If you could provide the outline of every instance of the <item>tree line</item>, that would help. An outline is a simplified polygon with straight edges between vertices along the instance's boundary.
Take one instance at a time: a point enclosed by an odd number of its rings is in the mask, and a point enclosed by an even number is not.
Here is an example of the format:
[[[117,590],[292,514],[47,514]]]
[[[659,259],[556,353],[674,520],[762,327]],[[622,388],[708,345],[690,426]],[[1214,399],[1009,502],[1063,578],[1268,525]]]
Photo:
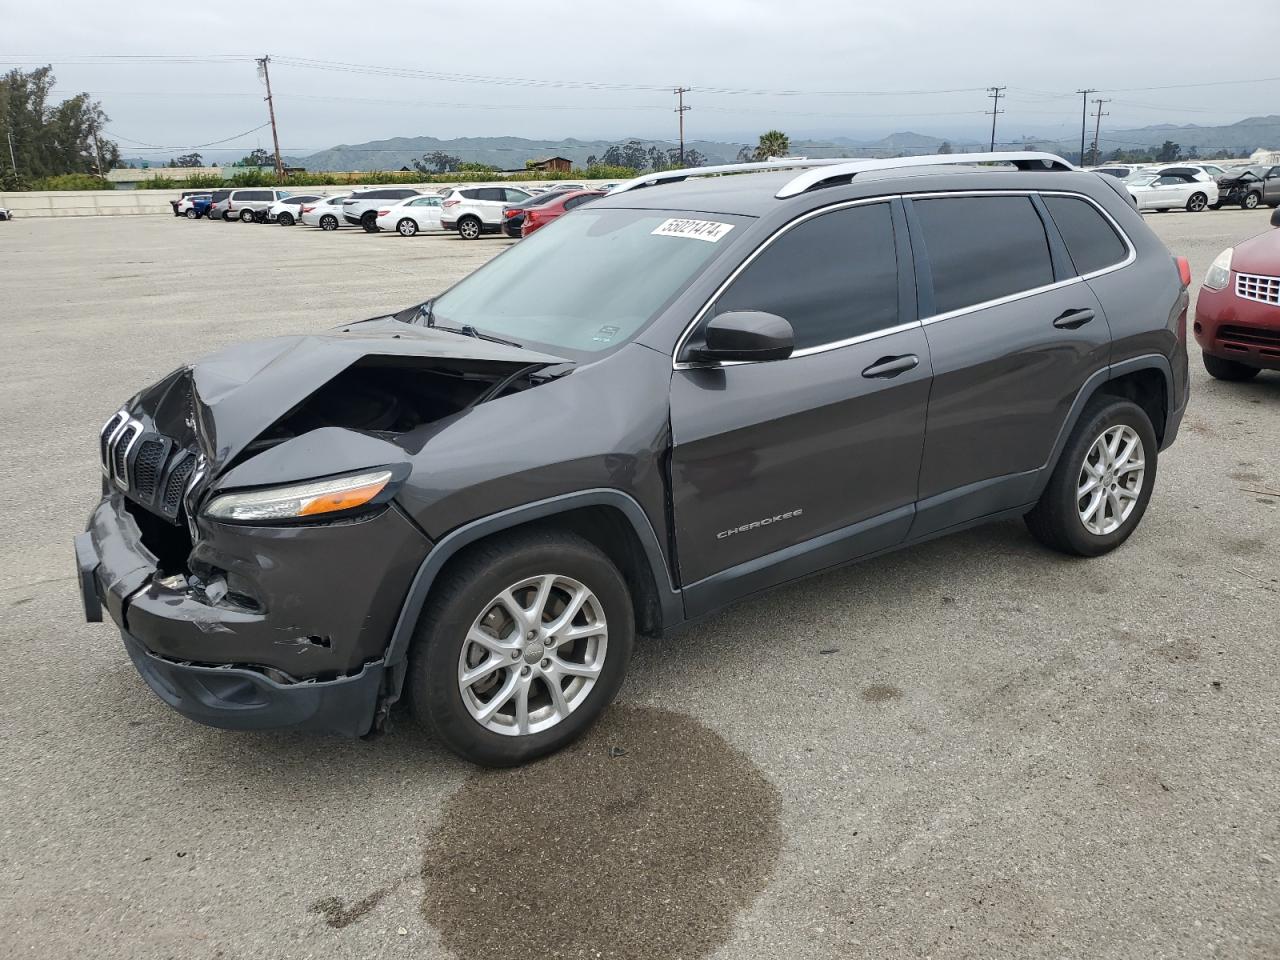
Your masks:
[[[92,188],[119,160],[119,146],[102,133],[109,119],[99,103],[84,92],[57,102],[51,96],[56,81],[50,66],[45,66],[29,71],[14,69],[0,76],[0,187],[9,190],[59,188],[49,182],[62,178],[84,178]]]

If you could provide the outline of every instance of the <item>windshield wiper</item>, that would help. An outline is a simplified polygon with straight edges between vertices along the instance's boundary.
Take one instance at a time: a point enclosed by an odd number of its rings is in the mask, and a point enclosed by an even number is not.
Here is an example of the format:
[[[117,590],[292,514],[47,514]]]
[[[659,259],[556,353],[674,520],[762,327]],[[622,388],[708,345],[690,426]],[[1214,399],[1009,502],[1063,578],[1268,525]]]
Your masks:
[[[462,324],[457,327],[443,326],[435,323],[428,311],[428,325],[434,329],[482,340],[499,343],[518,348],[523,346],[518,342],[498,337],[491,334],[481,332],[471,324]]]

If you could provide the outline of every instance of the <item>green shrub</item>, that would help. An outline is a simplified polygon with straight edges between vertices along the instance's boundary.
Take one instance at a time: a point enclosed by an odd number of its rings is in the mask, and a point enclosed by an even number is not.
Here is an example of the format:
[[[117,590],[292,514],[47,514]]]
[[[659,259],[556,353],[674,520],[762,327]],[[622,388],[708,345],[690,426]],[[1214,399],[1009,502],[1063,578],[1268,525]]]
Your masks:
[[[187,177],[182,183],[186,188],[211,189],[222,187],[224,182],[223,178],[217,175],[211,174],[194,174]]]
[[[68,174],[35,179],[31,184],[31,189],[37,191],[74,191],[107,190],[114,189],[114,184],[102,178],[87,174]]]

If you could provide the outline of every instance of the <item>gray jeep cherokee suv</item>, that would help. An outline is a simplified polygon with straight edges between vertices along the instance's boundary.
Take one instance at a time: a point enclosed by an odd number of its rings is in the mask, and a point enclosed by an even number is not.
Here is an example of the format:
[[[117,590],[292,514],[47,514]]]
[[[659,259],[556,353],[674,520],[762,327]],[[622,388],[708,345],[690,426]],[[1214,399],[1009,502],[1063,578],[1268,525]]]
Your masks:
[[[234,346],[174,372],[137,395],[109,419],[101,433],[102,497],[75,545],[87,618],[109,611],[138,670],[160,697],[193,720],[229,728],[299,727],[362,735],[380,726],[401,695],[447,746],[480,764],[515,764],[559,747],[581,733],[618,692],[636,634],[659,634],[759,590],[993,519],[1024,516],[1033,536],[1064,553],[1092,556],[1117,548],[1139,524],[1155,483],[1158,453],[1173,442],[1188,397],[1185,275],[1122,194],[1123,185],[1040,154],[991,154],[920,160],[767,163],[666,173],[630,182],[511,248],[430,302],[326,332]]]

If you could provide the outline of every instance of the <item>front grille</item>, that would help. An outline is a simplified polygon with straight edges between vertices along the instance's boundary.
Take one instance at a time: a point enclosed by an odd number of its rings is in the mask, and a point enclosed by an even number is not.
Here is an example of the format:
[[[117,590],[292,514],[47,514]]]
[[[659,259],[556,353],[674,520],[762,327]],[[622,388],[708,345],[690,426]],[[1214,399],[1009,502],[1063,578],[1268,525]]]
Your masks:
[[[115,487],[124,492],[134,503],[175,523],[179,522],[186,487],[197,465],[196,452],[178,447],[174,441],[151,430],[142,422],[129,416],[125,411],[118,411],[104,426],[99,440],[103,471]]]
[[[1238,297],[1259,302],[1271,304],[1280,304],[1280,277],[1275,277],[1237,273],[1236,293]]]
[[[1259,347],[1280,347],[1280,329],[1274,329],[1246,327],[1232,325],[1224,325],[1218,328],[1218,340],[1229,341]]]

